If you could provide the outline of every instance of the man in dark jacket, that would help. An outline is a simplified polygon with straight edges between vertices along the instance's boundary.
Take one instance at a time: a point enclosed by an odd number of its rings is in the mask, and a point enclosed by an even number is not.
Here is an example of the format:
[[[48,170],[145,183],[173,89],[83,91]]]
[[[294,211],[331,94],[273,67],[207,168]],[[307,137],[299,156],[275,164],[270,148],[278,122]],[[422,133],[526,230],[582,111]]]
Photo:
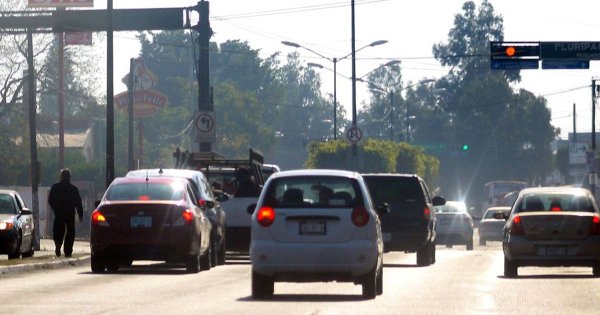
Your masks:
[[[81,222],[83,218],[83,208],[81,198],[77,187],[70,183],[71,173],[69,169],[63,169],[60,173],[60,181],[52,185],[48,198],[48,202],[54,213],[53,237],[56,247],[55,252],[57,257],[61,255],[61,248],[64,238],[64,253],[66,257],[70,257],[72,253],[75,236],[75,209]],[[66,227],[66,236],[65,234]]]

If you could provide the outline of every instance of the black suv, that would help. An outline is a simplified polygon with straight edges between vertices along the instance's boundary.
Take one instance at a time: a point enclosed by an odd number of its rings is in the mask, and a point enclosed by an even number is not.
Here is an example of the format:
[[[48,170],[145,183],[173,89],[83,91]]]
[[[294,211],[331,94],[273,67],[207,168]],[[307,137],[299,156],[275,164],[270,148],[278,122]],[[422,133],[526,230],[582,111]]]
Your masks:
[[[444,198],[438,197],[431,198],[426,184],[419,176],[410,174],[362,174],[368,187],[373,204],[387,203],[390,207],[389,213],[381,218],[381,225],[383,236],[385,252],[394,251],[417,252],[417,265],[426,266],[435,263],[435,214],[433,210],[433,206],[446,204]]]

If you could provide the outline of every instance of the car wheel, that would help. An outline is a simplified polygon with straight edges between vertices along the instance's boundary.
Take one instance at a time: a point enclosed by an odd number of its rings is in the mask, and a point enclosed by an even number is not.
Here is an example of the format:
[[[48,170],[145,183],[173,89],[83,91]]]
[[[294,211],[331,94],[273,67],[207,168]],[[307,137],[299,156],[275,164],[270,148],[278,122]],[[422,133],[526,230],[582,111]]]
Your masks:
[[[255,299],[263,299],[273,294],[274,292],[274,280],[270,277],[258,274],[254,269],[252,272],[252,285],[251,283],[252,289],[252,297]]]
[[[504,276],[508,278],[513,278],[518,276],[518,266],[515,262],[510,260],[505,257],[504,260]]]
[[[482,246],[486,246],[486,241],[485,239],[480,237],[479,241],[479,245]]]
[[[215,242],[211,242],[211,250],[210,263],[211,267],[216,267],[218,263],[218,254],[216,246],[217,246]]]
[[[226,246],[225,239],[223,236],[217,255],[217,264],[220,265],[224,265],[226,261]]]
[[[13,247],[13,251],[8,253],[8,259],[16,259],[20,257],[21,253],[21,247],[22,237],[20,232],[19,231],[17,239],[15,239],[13,244],[15,244]]]
[[[430,264],[435,264],[436,260],[436,247],[435,243],[431,242],[430,245]]]
[[[110,261],[106,263],[106,268],[107,272],[111,273],[115,273],[118,272],[119,268],[118,264],[117,263],[113,261]]]
[[[452,244],[446,244],[446,248],[452,248]]]
[[[34,256],[35,246],[35,236],[36,235],[32,234],[32,238],[30,243],[29,250],[26,252],[22,253],[22,256],[23,258],[30,257]]]
[[[600,263],[598,262],[596,262],[593,266],[592,270],[594,278],[595,277],[600,277]]]
[[[379,271],[377,276],[376,283],[376,294],[378,295],[382,295],[383,293],[383,266]]]
[[[426,245],[417,250],[417,265],[420,266],[427,266],[431,264],[431,253],[430,255],[431,250],[430,248],[432,243],[428,242]]]
[[[466,250],[470,251],[473,250],[473,240],[471,237],[471,239],[467,241],[466,246]]]
[[[206,252],[205,251],[204,255],[200,256],[200,270],[209,270],[211,267],[212,246],[213,245],[209,245]]]
[[[92,255],[91,258],[91,269],[92,273],[104,273],[106,265],[105,264],[103,260],[94,255]]]
[[[186,263],[186,272],[191,273],[198,273],[200,270],[200,260],[201,260],[200,256],[200,252],[199,245],[198,246],[197,251],[195,254],[189,255],[187,260]]]
[[[364,277],[362,284],[362,296],[366,299],[373,299],[376,297],[377,293],[377,277],[376,272],[377,268],[375,265],[372,270],[367,273]]]

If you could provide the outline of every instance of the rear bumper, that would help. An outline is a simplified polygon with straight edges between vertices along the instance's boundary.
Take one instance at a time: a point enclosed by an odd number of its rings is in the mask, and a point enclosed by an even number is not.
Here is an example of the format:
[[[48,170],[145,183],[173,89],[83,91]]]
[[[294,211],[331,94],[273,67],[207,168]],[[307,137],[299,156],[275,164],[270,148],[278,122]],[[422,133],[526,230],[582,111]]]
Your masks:
[[[481,239],[482,239],[490,241],[502,241],[503,235],[503,231],[501,230],[496,230],[482,229],[480,228],[478,232],[480,240]]]
[[[472,241],[473,235],[473,228],[469,226],[461,226],[457,227],[447,226],[443,226],[437,225],[436,230],[436,244],[464,244]]]
[[[390,229],[381,229],[384,236],[384,247],[386,252],[391,251],[397,251],[414,252],[420,249],[430,241],[433,241],[436,236],[435,232],[427,228],[427,226],[399,226],[398,228]]]
[[[378,248],[376,241],[368,240],[355,240],[343,243],[283,243],[267,240],[253,240],[250,249],[250,254],[253,270],[260,274],[273,277],[275,281],[304,282],[311,281],[344,281],[348,282],[357,281],[371,270],[378,264],[382,264],[382,253]]]
[[[600,263],[600,237],[589,237],[585,240],[577,241],[532,241],[520,236],[512,236],[508,241],[503,241],[503,249],[506,259],[511,260],[522,266],[590,266],[596,263]],[[560,253],[553,252],[555,248],[563,248]]]
[[[144,260],[175,261],[183,261],[190,255],[196,254],[198,250],[199,237],[193,228],[191,226],[168,230],[163,230],[158,234],[154,234],[116,233],[108,228],[92,228],[90,243],[91,254],[98,258],[108,258],[118,260]]]

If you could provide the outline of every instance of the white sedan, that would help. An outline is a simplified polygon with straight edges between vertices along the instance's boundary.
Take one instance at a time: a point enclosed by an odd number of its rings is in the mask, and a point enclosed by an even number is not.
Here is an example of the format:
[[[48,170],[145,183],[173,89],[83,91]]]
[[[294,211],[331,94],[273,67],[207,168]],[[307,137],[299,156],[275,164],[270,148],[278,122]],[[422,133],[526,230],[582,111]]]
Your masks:
[[[371,299],[383,292],[383,243],[378,213],[382,214],[388,211],[388,205],[382,204],[377,210],[372,204],[368,191],[360,174],[354,172],[334,170],[298,170],[275,173],[266,183],[252,217],[250,256],[252,265],[252,297],[257,298],[264,298],[274,293],[274,282],[317,282],[336,281],[351,282],[362,285],[362,296]]]

